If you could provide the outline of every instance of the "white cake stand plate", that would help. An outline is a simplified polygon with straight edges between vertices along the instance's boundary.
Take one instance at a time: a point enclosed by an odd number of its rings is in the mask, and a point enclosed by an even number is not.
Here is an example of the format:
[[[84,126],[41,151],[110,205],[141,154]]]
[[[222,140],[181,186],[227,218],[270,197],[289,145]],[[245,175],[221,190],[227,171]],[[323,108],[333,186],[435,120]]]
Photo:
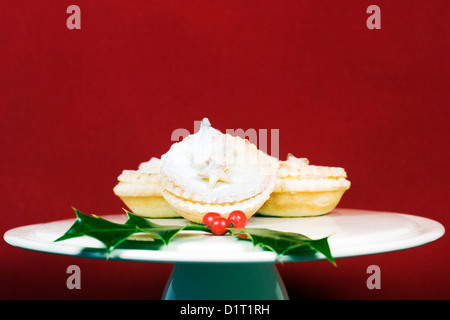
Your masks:
[[[192,300],[212,300],[216,299],[237,300],[273,300],[288,299],[283,282],[275,267],[275,263],[326,259],[323,255],[311,252],[293,255],[278,256],[274,253],[252,245],[249,241],[244,241],[228,236],[216,236],[192,231],[180,234],[167,246],[156,249],[145,239],[138,236],[112,252],[108,259],[166,263],[175,263],[174,268],[163,295],[163,299]],[[441,237],[445,231],[442,224],[430,219],[413,215],[387,212],[350,209],[336,209],[327,215],[316,217],[290,218],[253,217],[249,221],[247,227],[268,228],[281,231],[301,233],[313,239],[327,237],[334,259],[407,249],[425,244]],[[43,252],[90,258],[106,258],[104,247],[98,240],[88,237],[74,238],[59,242],[53,242],[67,231],[73,223],[74,219],[51,222],[20,227],[7,231],[4,235],[5,241],[13,246]],[[183,225],[187,220],[181,219],[152,219],[156,224]],[[103,216],[103,218],[120,223],[126,222],[126,214]]]

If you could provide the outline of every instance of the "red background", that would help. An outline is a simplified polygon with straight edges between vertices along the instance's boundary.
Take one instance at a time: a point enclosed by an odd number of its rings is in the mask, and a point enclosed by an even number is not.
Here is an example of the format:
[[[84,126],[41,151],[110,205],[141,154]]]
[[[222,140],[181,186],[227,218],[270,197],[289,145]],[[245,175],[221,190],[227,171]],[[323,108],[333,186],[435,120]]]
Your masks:
[[[414,214],[432,218],[448,226],[448,219],[449,71],[448,1],[374,1],[381,9],[381,30],[368,30],[366,25],[368,1],[77,1],[81,9],[81,30],[68,30],[66,8],[75,3],[63,1],[8,1],[0,9],[0,73],[2,210],[0,216],[1,233],[19,226],[74,217],[71,205],[87,213],[103,214],[122,213],[123,203],[111,192],[119,173],[168,150],[172,131],[177,128],[193,129],[193,122],[207,115],[215,127],[223,131],[228,128],[280,129],[280,156],[289,152],[309,158],[313,164],[342,166],[347,170],[352,186],[340,203],[340,207],[380,210]],[[368,256],[339,259],[337,269],[325,261],[286,264],[278,266],[291,298],[350,299],[449,299],[449,238],[445,234],[441,239],[418,248]],[[172,265],[95,260],[53,255],[14,248],[1,241],[0,246],[0,298],[7,299],[136,299],[159,299]],[[82,290],[68,290],[66,268],[72,264],[80,265],[82,273]],[[381,267],[381,290],[368,290],[366,268],[373,263]]]

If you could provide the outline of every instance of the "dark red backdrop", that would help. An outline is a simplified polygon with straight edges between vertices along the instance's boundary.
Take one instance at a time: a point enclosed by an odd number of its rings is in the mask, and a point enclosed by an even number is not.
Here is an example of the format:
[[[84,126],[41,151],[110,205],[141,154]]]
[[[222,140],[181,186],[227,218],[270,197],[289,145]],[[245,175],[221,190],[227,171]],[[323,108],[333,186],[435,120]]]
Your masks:
[[[208,116],[215,127],[224,130],[228,128],[280,129],[280,155],[290,152],[310,158],[311,163],[346,167],[352,187],[342,200],[340,207],[394,211],[426,216],[448,225],[448,214],[449,72],[449,1],[246,1],[76,1],[81,10],[81,30],[68,30],[66,9],[72,1],[9,1],[0,10],[1,187],[2,205],[0,217],[1,233],[18,226],[73,217],[71,205],[87,213],[105,214],[120,213],[123,206],[111,191],[122,168],[132,169],[152,156],[159,156],[169,148],[171,132],[178,127],[193,130],[193,121]],[[337,260],[337,269],[325,261],[286,264],[278,266],[292,299],[309,298],[344,299],[449,299],[449,246],[448,235],[437,241],[411,250]],[[33,252],[12,247],[1,241],[0,299],[137,298],[159,299],[172,265],[93,260]],[[82,273],[82,290],[66,289],[66,267],[72,264],[80,265]],[[368,290],[366,268],[373,263],[381,267],[382,290]],[[368,30],[366,8],[375,2],[381,9],[381,30]]]

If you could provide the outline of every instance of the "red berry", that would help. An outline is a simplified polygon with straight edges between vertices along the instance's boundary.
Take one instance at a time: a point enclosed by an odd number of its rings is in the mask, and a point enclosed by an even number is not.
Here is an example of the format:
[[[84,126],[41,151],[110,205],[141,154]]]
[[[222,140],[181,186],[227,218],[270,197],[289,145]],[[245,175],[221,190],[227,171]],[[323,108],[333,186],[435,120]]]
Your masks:
[[[246,226],[247,222],[247,217],[243,211],[238,210],[231,212],[228,216],[228,218],[229,226],[235,228],[243,228]]]
[[[218,217],[212,221],[210,228],[212,233],[216,235],[224,235],[228,230],[229,223],[227,219],[222,217]]]
[[[221,217],[222,216],[218,213],[214,212],[210,212],[206,214],[205,214],[202,219],[202,223],[208,227],[210,227],[214,219]]]

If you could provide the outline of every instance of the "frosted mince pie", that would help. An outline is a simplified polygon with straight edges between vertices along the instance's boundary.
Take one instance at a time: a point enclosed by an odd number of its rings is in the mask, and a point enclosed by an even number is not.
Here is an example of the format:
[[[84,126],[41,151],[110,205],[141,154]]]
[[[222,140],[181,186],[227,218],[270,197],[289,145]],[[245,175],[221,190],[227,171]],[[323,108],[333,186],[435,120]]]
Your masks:
[[[199,132],[185,137],[182,141],[173,144],[168,152],[161,157],[160,176],[163,196],[180,215],[192,221],[200,223],[204,215],[209,212],[216,212],[225,217],[234,210],[242,210],[249,218],[260,208],[269,197],[275,186],[279,163],[277,159],[270,156],[260,150],[248,140],[222,133],[211,126],[209,120],[204,118]]]
[[[160,164],[160,159],[152,157],[149,161],[141,163],[137,170],[125,170],[119,175],[118,179],[119,183],[114,187],[113,191],[125,204],[133,213],[141,216],[153,218],[160,218],[179,217],[178,213],[174,211],[168,202],[163,198],[161,191],[161,186],[158,175]]]
[[[313,216],[327,214],[336,207],[345,191],[350,188],[350,181],[348,181],[346,172],[343,168],[309,165],[308,159],[304,158],[297,158],[289,153],[286,161],[280,161],[280,165],[275,188],[268,201],[262,206],[258,212],[263,215],[287,217]]]

